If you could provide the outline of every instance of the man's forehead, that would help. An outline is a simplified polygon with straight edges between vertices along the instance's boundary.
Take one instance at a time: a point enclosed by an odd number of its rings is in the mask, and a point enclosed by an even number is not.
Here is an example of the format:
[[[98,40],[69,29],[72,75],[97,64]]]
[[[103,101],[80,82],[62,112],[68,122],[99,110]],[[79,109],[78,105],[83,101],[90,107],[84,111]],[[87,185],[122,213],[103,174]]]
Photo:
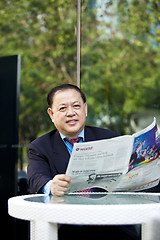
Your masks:
[[[58,104],[58,105],[61,104],[66,104],[70,103],[81,102],[83,101],[79,92],[73,89],[69,89],[65,90],[60,90],[56,92],[53,98],[53,105]]]

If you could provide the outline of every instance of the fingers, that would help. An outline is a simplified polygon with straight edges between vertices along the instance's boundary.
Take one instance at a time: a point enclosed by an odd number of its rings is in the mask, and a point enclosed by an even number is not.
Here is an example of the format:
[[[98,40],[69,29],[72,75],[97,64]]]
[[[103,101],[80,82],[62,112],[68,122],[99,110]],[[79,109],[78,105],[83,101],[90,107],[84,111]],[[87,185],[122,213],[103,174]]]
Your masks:
[[[51,186],[51,193],[54,195],[59,196],[63,196],[67,190],[70,185],[71,179],[70,177],[64,174],[59,174],[57,175],[53,178],[53,182]]]

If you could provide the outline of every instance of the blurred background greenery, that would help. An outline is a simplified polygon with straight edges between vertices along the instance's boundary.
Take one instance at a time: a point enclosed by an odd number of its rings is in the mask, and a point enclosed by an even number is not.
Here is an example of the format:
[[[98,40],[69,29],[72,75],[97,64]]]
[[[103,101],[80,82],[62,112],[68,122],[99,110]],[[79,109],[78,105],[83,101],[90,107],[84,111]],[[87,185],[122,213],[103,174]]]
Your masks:
[[[89,115],[88,122],[96,125],[113,129],[120,134],[130,134],[141,129],[150,124],[155,115],[158,121],[160,120],[159,116],[160,102],[159,103],[160,95],[159,89],[160,87],[160,2],[155,0],[115,0],[111,1],[105,0],[98,0],[96,1],[83,1],[82,12],[82,58],[81,77],[82,89],[87,93],[89,108]]]
[[[81,0],[81,87],[87,97],[88,108],[89,112],[87,124],[108,128],[116,131],[120,134],[130,134],[143,128],[150,124],[155,115],[160,123],[159,113],[160,109],[160,93],[159,89],[160,85],[160,6],[159,0]],[[77,59],[77,35],[76,31],[77,19],[77,0],[7,0],[5,1],[0,1],[0,56],[20,54],[22,58],[21,71],[20,109],[19,122],[19,167],[23,169],[23,163],[27,161],[27,146],[29,142],[54,128],[47,114],[47,110],[46,95],[51,88],[62,83],[69,83],[76,84]]]

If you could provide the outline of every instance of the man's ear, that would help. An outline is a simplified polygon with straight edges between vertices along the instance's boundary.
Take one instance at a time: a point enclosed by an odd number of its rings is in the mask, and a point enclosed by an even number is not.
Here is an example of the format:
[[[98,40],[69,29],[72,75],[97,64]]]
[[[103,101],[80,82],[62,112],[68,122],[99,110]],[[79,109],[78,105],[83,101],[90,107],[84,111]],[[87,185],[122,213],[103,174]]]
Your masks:
[[[52,121],[53,121],[53,110],[50,108],[48,108],[47,111]]]

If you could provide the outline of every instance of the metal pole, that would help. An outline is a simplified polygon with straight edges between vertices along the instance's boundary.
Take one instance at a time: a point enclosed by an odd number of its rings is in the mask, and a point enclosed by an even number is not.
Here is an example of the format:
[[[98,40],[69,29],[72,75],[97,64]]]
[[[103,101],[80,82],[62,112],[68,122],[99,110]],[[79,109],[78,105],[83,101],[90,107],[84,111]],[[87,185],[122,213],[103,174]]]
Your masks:
[[[80,40],[81,36],[80,37],[81,33],[81,29],[80,31],[81,23],[81,0],[77,0],[77,86],[80,87],[80,59],[81,61],[80,56],[80,46],[81,48],[80,44],[81,38]]]

